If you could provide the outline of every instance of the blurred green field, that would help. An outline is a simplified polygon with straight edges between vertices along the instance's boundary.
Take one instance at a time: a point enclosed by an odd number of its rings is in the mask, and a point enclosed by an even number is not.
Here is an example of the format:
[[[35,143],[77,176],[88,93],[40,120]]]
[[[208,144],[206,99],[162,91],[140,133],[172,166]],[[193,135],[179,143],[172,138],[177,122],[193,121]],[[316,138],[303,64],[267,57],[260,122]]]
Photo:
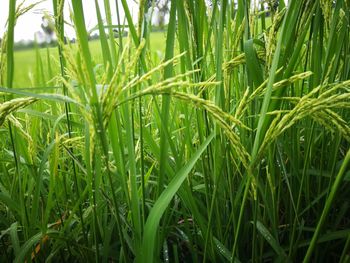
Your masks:
[[[52,84],[51,80],[56,76],[59,70],[58,49],[54,46],[49,48],[41,48],[37,49],[21,50],[14,53],[15,64],[14,81],[14,87],[19,88],[25,88],[42,86],[44,82],[49,85]],[[163,58],[165,44],[166,34],[165,32],[155,32],[151,34],[150,45],[151,55],[154,62],[158,61]],[[94,40],[89,42],[92,55],[95,64],[102,63],[102,52],[99,40]]]

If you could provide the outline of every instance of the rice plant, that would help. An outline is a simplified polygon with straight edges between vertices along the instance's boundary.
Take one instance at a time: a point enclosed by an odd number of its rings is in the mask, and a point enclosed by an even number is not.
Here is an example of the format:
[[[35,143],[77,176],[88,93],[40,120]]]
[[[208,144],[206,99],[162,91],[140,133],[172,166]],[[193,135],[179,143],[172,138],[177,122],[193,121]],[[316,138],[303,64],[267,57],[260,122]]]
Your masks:
[[[98,41],[90,42],[84,14],[84,1],[52,0],[57,47],[43,50],[36,46],[31,81],[23,82],[29,73],[24,71],[14,48],[14,32],[16,21],[35,5],[26,6],[15,0],[10,0],[7,30],[1,42],[0,89],[2,99],[0,108],[0,262],[289,262],[350,262],[350,238],[350,149],[350,2],[345,0],[327,1],[296,0],[278,1],[170,0],[169,22],[164,33],[154,33],[151,21],[156,1],[139,0],[138,17],[134,20],[127,1],[94,1],[99,33]],[[65,27],[70,24],[75,28],[77,43],[66,43]],[[154,47],[155,36],[162,38],[157,44],[163,52],[159,57]],[[71,11],[70,16],[65,15],[63,8],[68,5]],[[117,17],[118,25],[113,24],[112,17]],[[114,36],[115,27],[120,34]]]

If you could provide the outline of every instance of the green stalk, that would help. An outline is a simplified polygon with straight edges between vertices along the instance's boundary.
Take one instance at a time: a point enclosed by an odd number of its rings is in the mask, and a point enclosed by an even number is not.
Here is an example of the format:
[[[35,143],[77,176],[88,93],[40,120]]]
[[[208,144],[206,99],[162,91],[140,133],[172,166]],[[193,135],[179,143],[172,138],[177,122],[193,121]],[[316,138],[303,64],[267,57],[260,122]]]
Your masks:
[[[7,55],[7,87],[9,88],[13,88],[14,65],[14,31],[15,23],[16,17],[15,19],[16,11],[16,0],[10,0],[9,5],[9,16],[8,20],[7,39],[7,51],[6,49]]]
[[[62,77],[66,79],[64,71],[65,70],[66,62],[63,52],[63,45],[65,44],[64,33],[64,20],[63,9],[65,0],[53,0],[53,8],[55,17],[55,21],[56,29],[58,33],[58,48],[60,67],[60,73]],[[72,136],[72,127],[70,118],[69,113],[71,109],[69,103],[64,102],[65,108],[65,112],[67,123],[68,136],[71,140]],[[74,160],[72,158],[72,164],[74,183],[76,188],[77,200],[80,198],[80,191],[78,181],[77,172]],[[79,216],[81,221],[84,240],[87,244],[87,236],[85,223],[83,217],[83,212],[82,207],[83,206],[79,205]],[[68,96],[68,91],[67,87],[63,84],[63,89],[64,95]],[[70,144],[68,151],[74,156],[74,151],[72,146]]]
[[[141,172],[141,216],[142,220],[141,231],[142,233],[146,218],[146,211],[145,180],[145,171],[144,156],[145,158],[144,151],[144,145],[143,126],[144,128],[143,120],[143,116],[144,116],[142,108],[142,103],[143,101],[141,96],[138,101],[139,111],[139,118],[140,140],[140,144],[141,160],[140,158]],[[144,2],[140,2],[139,15],[139,23],[138,27],[139,31],[139,39],[143,38],[147,39],[147,26],[148,22],[145,15],[148,11],[147,6],[147,1],[142,1]],[[141,76],[144,72],[143,71],[142,63],[138,63],[138,71]],[[146,50],[144,49],[141,54],[141,58],[145,59]],[[139,90],[142,91],[142,85],[140,85]]]
[[[157,196],[159,196],[162,191],[165,178],[165,166],[167,162],[168,149],[168,145],[166,133],[170,133],[165,129],[168,129],[168,120],[170,117],[169,113],[170,105],[170,97],[167,95],[163,95],[163,99],[161,112],[161,116],[162,126],[160,138],[160,168],[157,185],[158,185],[158,191]],[[174,55],[175,32],[176,22],[176,1],[172,1],[170,11],[170,18],[168,28],[166,44],[165,57],[165,61],[171,59]],[[172,63],[167,65],[164,71],[164,79],[172,77],[173,73],[173,67]]]
[[[216,54],[216,80],[220,82],[220,84],[219,89],[218,87],[216,91],[215,100],[216,104],[220,106],[223,110],[224,109],[225,99],[224,87],[222,70],[223,56],[223,45],[224,47],[223,38],[225,22],[226,12],[227,1],[223,0],[225,1],[221,1],[220,15],[219,22],[219,26],[217,34],[216,49],[215,48]]]
[[[107,171],[108,178],[111,189],[112,198],[117,222],[117,227],[124,256],[125,258],[127,255],[126,250],[122,236],[123,237],[121,221],[119,213],[119,205],[117,201],[116,194],[113,183],[111,172],[109,167],[108,144],[107,138],[103,122],[102,114],[102,110],[99,101],[97,93],[96,82],[94,74],[92,65],[92,61],[87,39],[88,38],[85,26],[85,22],[84,18],[82,0],[72,1],[72,5],[75,17],[75,22],[77,29],[77,34],[81,50],[89,79],[88,78],[89,87],[91,91],[92,95],[90,103],[93,110],[94,116],[97,120],[97,123],[95,123],[95,128],[97,132],[101,142],[101,146]],[[96,252],[98,254],[98,248]]]
[[[114,35],[112,21],[111,10],[110,5],[110,1],[108,0],[104,0],[104,4],[106,17],[108,27],[109,39],[110,43],[109,44],[110,52],[112,60],[110,66],[112,68],[114,68],[115,65],[117,60],[117,55],[116,48],[114,40]],[[120,30],[119,28],[117,29]],[[118,32],[119,35],[119,31]]]
[[[107,41],[107,37],[105,31],[99,5],[97,0],[95,0],[96,14],[98,22],[98,27],[100,36],[100,40],[102,52],[104,63],[104,65],[107,70],[108,67],[108,81],[110,81],[113,75],[113,65],[115,64],[112,58],[109,46]],[[110,30],[112,30],[111,27]]]
[[[348,165],[350,161],[350,150],[348,150],[346,155],[343,161],[339,171],[336,177],[330,192],[329,195],[326,200],[325,205],[320,218],[318,221],[316,228],[305,256],[303,262],[306,263],[310,261],[311,257],[316,245],[319,236],[330,209],[333,203],[339,188],[343,182],[344,177],[348,168]]]
[[[16,0],[11,0],[9,3],[9,15],[8,19],[7,40],[6,58],[7,64],[7,73],[6,84],[8,89],[13,89],[14,63],[14,31],[16,19]],[[15,166],[15,171],[16,177],[13,178],[12,186],[15,186],[16,178],[17,177],[19,189],[19,196],[22,197],[23,195],[23,190],[21,186],[21,174],[19,168],[19,159],[17,151],[15,136],[16,138],[16,130],[12,128],[12,125],[10,121],[8,121],[8,125],[13,155]],[[22,214],[22,223],[26,222],[27,217]],[[23,209],[25,205],[22,198],[20,198],[20,203]],[[11,94],[10,99],[14,98]],[[27,221],[28,225],[30,223]]]
[[[267,113],[269,106],[272,94],[272,90],[273,84],[275,80],[276,72],[279,64],[280,56],[282,45],[283,40],[285,39],[281,36],[285,35],[288,28],[286,25],[289,18],[293,11],[296,1],[292,0],[289,5],[283,23],[281,31],[281,35],[278,39],[277,46],[274,54],[267,85],[266,88],[266,92],[264,96],[263,103],[261,107],[260,114],[258,122],[257,129],[254,142],[251,157],[252,155],[252,163],[254,163],[260,146],[263,138],[264,131],[266,131],[267,123],[268,119],[267,118]]]

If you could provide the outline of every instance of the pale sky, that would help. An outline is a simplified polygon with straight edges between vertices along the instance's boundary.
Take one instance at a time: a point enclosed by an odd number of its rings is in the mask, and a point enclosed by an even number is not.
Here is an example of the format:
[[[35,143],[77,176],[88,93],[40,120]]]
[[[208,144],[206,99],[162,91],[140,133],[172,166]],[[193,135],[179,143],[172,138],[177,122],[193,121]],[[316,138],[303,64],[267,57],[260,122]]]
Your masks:
[[[52,0],[45,0],[43,3],[39,4],[30,11],[19,18],[15,28],[15,41],[34,39],[34,33],[38,31],[42,31],[41,27],[43,12],[53,13]],[[94,0],[83,0],[83,6],[85,15],[85,19],[88,30],[96,26],[97,22]],[[0,38],[6,29],[5,26],[7,20],[9,0],[0,0]],[[137,22],[137,14],[138,10],[137,5],[134,1],[128,0],[129,8],[133,16],[133,20]],[[110,1],[112,13],[113,24],[117,24],[115,1]],[[65,9],[65,19],[69,21],[70,0],[66,0]],[[74,36],[74,30],[66,26],[66,34],[69,38]],[[124,15],[120,0],[118,0],[120,13],[122,19],[121,23],[123,23]],[[38,0],[24,0],[25,6],[38,2]],[[102,15],[104,14],[103,0],[98,0]],[[20,4],[23,0],[17,0],[16,3]]]

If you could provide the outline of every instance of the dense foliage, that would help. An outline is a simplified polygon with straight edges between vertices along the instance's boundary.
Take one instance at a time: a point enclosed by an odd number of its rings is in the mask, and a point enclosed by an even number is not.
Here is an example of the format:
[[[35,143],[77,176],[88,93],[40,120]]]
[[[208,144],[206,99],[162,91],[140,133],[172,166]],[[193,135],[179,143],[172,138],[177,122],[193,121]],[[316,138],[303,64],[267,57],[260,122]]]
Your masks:
[[[350,257],[349,160],[350,122],[350,2],[345,0],[330,1],[290,0],[287,6],[281,1],[271,9],[256,7],[248,1],[214,1],[209,7],[204,0],[172,0],[163,53],[160,58],[152,42],[155,35],[152,31],[147,1],[139,1],[138,24],[134,25],[126,0],[117,1],[116,10],[111,10],[110,1],[104,0],[103,10],[95,0],[100,39],[97,46],[88,41],[82,1],[53,0],[55,28],[59,46],[43,51],[36,48],[30,82],[26,86],[16,87],[20,80],[13,77],[22,70],[13,50],[15,21],[29,9],[10,0],[8,28],[1,44],[0,91],[3,99],[0,106],[0,262],[46,261],[51,262],[213,262],[348,262]],[[72,17],[77,36],[77,44],[64,42],[64,28],[69,17],[63,17],[63,5],[72,6]],[[123,23],[118,14],[123,11],[126,15],[127,37],[114,38],[112,14],[117,14],[119,26]]]

